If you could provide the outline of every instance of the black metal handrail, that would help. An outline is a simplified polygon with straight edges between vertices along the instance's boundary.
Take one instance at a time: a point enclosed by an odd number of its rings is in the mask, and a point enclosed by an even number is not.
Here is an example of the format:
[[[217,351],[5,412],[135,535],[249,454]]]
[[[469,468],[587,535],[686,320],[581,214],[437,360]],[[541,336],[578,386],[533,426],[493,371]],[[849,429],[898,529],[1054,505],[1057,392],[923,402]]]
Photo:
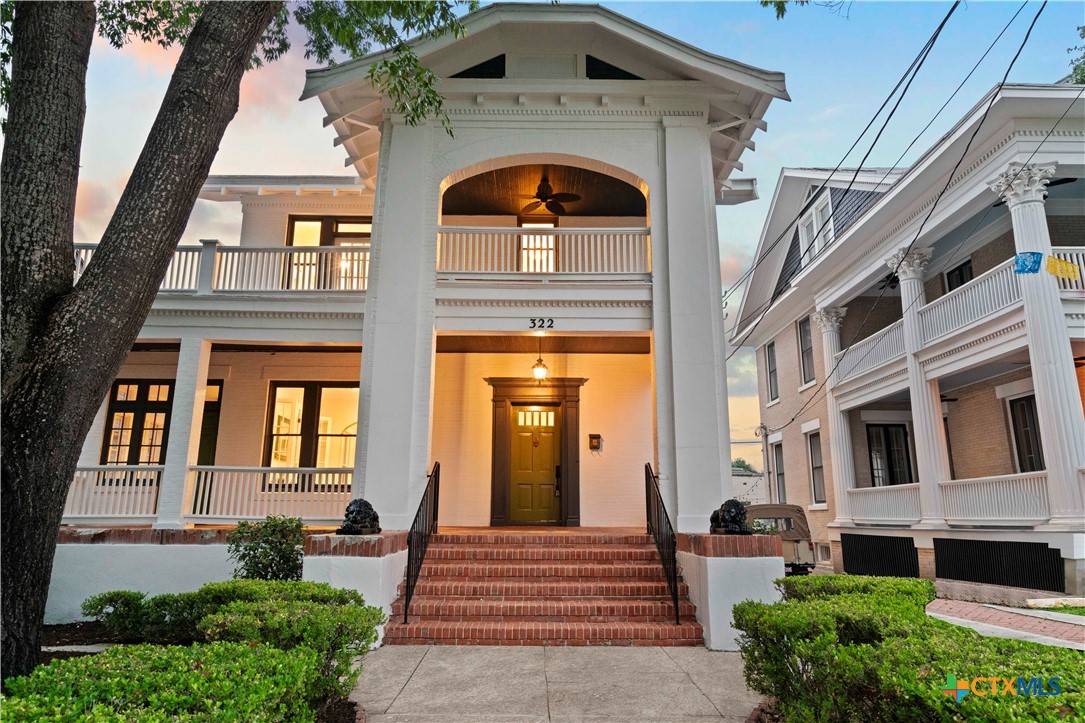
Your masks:
[[[654,473],[650,463],[645,463],[645,480],[647,531],[653,538],[658,549],[673,602],[676,624],[680,624],[676,546],[676,536],[668,515],[659,489],[658,478]]]
[[[421,570],[431,535],[437,532],[440,476],[440,462],[435,462],[427,480],[427,484],[408,535],[407,545],[408,549],[408,560],[406,576],[404,615],[404,623],[408,623],[408,611]]]

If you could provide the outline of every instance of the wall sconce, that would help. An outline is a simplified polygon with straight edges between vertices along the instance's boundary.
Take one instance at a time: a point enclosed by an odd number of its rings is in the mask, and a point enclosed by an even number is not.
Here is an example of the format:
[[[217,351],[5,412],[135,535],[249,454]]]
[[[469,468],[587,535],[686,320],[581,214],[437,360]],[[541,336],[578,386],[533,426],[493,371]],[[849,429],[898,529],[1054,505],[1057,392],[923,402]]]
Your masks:
[[[600,434],[589,434],[589,451],[601,451],[601,443],[602,439]]]
[[[533,375],[536,380],[542,381],[547,378],[548,369],[540,356],[532,368]]]

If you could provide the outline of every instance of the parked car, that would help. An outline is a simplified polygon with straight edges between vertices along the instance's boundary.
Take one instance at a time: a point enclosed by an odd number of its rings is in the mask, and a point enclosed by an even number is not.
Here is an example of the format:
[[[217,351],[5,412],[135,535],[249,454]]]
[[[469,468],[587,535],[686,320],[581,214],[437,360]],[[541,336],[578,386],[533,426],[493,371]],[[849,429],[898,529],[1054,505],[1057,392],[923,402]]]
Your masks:
[[[771,529],[773,534],[779,534],[783,541],[783,554],[785,562],[785,575],[807,575],[815,568],[814,549],[807,520],[801,506],[784,504],[757,504],[746,506],[747,520],[752,524],[757,521]]]

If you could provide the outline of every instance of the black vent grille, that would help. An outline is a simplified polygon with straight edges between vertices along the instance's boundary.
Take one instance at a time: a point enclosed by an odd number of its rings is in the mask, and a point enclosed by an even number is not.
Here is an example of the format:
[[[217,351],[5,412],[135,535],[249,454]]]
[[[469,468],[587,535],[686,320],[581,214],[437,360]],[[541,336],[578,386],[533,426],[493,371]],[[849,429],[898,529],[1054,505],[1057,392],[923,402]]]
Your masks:
[[[1005,542],[959,539],[943,539],[936,538],[934,542],[936,573],[937,578],[1059,592],[1065,592],[1065,570],[1059,550],[1050,548],[1046,543]]]
[[[919,569],[918,554],[912,538],[908,537],[865,535],[843,533],[841,537],[841,542],[844,571],[849,574],[900,577],[919,577]]]

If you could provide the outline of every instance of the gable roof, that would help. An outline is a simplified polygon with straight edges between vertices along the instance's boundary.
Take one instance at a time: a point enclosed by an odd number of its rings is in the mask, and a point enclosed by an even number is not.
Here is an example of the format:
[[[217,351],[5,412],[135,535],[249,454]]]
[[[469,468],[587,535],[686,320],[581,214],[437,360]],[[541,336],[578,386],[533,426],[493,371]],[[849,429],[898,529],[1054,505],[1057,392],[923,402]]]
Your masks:
[[[556,93],[614,93],[615,87],[644,98],[654,95],[693,95],[708,105],[708,122],[713,125],[712,148],[717,183],[725,181],[732,169],[742,170],[738,159],[746,148],[754,149],[750,136],[768,127],[762,118],[772,99],[789,99],[782,73],[764,70],[709,53],[597,5],[496,3],[463,17],[466,36],[417,37],[409,42],[424,66],[440,77],[438,89],[447,99],[475,99],[484,87],[487,101],[498,95],[539,94],[556,97]],[[375,175],[385,100],[367,77],[374,64],[390,56],[387,49],[352,61],[308,71],[301,99],[319,97],[326,111],[324,126],[334,126],[348,158],[345,165],[354,165],[363,181]],[[596,60],[644,80],[588,78],[576,62],[580,55],[590,55]],[[463,78],[463,71],[485,64],[508,53],[510,71],[502,78]],[[730,192],[728,203],[745,199]],[[518,63],[539,61],[534,69]],[[549,67],[565,69],[548,76]]]

